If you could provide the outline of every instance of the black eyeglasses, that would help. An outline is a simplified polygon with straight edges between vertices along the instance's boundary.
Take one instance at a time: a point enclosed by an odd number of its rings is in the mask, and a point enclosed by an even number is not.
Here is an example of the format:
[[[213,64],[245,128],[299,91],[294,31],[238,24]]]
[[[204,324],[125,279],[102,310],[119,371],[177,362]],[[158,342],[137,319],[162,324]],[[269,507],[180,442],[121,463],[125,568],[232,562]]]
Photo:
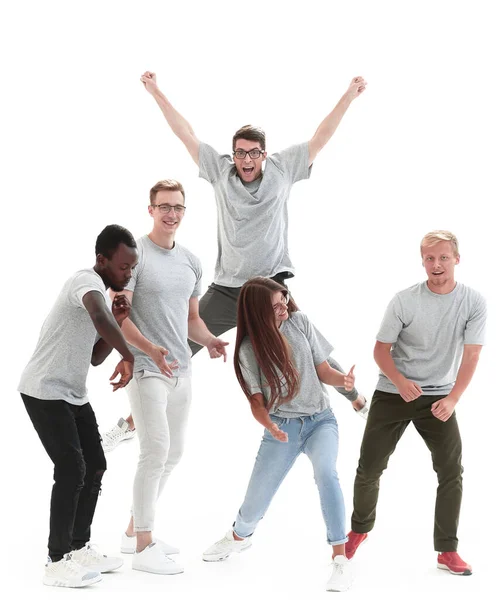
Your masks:
[[[166,214],[168,214],[172,209],[177,214],[183,214],[187,208],[183,205],[179,205],[159,204],[152,204],[151,206],[159,208],[160,212]]]
[[[248,153],[251,159],[258,159],[261,155],[265,153],[265,152],[257,148],[255,148],[248,151],[246,151],[242,149],[238,149],[233,152],[233,156],[236,158],[240,159],[244,159]]]

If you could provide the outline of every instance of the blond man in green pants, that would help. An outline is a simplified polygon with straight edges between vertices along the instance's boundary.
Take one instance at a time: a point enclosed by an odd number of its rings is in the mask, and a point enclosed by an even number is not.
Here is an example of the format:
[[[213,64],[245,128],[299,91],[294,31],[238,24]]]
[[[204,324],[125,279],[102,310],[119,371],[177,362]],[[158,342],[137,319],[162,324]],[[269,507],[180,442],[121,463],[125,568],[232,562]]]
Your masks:
[[[431,452],[433,465],[438,478],[434,528],[434,547],[438,554],[437,566],[454,574],[471,575],[472,569],[457,553],[457,532],[462,493],[461,439],[455,413],[455,408],[475,372],[484,339],[486,316],[486,303],[478,292],[455,280],[455,268],[460,258],[457,238],[449,231],[433,231],[423,238],[420,246],[423,265],[427,274],[427,280],[398,293],[389,304],[377,336],[374,357],[381,371],[366,425],[354,487],[354,510],[352,516],[352,527],[346,547],[347,558],[351,559],[375,524],[380,477],[407,426],[412,422]]]

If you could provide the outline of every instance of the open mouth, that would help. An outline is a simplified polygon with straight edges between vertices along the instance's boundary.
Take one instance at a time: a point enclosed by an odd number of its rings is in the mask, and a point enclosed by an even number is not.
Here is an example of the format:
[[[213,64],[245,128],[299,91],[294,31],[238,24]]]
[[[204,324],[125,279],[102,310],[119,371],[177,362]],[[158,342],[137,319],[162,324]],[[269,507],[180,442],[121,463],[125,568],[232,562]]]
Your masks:
[[[177,221],[163,221],[164,223],[165,224],[169,226],[173,226],[177,224]]]
[[[243,167],[243,170],[244,174],[249,175],[254,171],[254,167]]]
[[[433,272],[432,274],[435,276],[439,276],[445,273],[443,272]]]

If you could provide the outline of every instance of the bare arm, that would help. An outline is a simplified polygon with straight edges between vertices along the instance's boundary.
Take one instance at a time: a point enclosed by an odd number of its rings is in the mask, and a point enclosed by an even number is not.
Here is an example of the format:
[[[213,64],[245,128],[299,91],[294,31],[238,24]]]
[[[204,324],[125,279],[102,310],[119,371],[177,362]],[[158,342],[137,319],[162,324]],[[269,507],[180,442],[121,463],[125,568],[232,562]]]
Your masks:
[[[198,298],[192,297],[189,301],[188,330],[188,338],[203,346],[207,347],[211,358],[216,358],[223,356],[226,363],[226,351],[225,347],[229,344],[223,341],[212,334],[209,330],[199,314],[199,303]]]
[[[316,366],[316,371],[319,378],[324,384],[339,387],[344,387],[348,391],[354,388],[355,376],[353,375],[354,365],[350,370],[348,374],[346,375],[332,368],[326,360],[324,362]]]
[[[115,348],[127,362],[133,363],[134,359],[128,347],[120,328],[111,312],[109,310],[102,295],[96,291],[91,291],[84,295],[82,301],[91,318],[98,333],[107,345],[111,348]],[[92,365],[100,364],[95,356],[93,350],[93,356]]]
[[[321,149],[326,145],[333,135],[351,103],[351,102],[365,90],[366,84],[365,80],[361,77],[355,77],[352,81],[348,89],[343,95],[335,107],[321,123],[309,143],[309,166],[312,164]]]
[[[146,71],[140,78],[146,89],[153,97],[157,103],[173,132],[183,143],[189,152],[192,158],[197,165],[199,164],[199,149],[200,143],[188,121],[176,110],[157,86],[156,77],[155,73]]]
[[[264,396],[260,392],[252,395],[250,402],[251,411],[255,419],[265,428],[270,432],[273,437],[282,442],[288,442],[288,435],[284,432],[271,420],[268,409],[267,410]]]
[[[467,388],[475,372],[479,359],[482,345],[465,344],[461,363],[454,386],[448,395],[432,405],[431,410],[435,417],[443,421],[448,420],[453,412],[456,405]]]
[[[419,385],[407,379],[398,371],[392,358],[391,353],[392,343],[384,343],[377,341],[374,350],[374,359],[378,366],[384,374],[396,387],[399,393],[404,400],[408,402],[413,401],[423,393]]]
[[[128,317],[130,311],[131,305],[127,297],[123,294],[116,294],[113,300],[112,307],[112,313],[119,327],[121,327],[124,319]],[[101,365],[111,352],[113,348],[101,337],[94,346],[92,355],[91,364],[94,366]]]

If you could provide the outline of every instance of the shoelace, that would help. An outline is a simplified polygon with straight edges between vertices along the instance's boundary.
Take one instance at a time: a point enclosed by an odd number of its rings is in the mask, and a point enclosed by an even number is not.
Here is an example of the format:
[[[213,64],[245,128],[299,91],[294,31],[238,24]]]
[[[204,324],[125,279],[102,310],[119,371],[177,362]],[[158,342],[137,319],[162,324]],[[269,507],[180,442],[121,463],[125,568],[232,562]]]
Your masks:
[[[72,553],[71,551],[63,556],[64,561],[63,565],[65,570],[69,572],[72,575],[77,575],[81,574],[82,568],[77,562],[73,560]]]
[[[105,434],[105,438],[107,441],[114,442],[125,432],[117,425],[115,425],[110,431]]]

